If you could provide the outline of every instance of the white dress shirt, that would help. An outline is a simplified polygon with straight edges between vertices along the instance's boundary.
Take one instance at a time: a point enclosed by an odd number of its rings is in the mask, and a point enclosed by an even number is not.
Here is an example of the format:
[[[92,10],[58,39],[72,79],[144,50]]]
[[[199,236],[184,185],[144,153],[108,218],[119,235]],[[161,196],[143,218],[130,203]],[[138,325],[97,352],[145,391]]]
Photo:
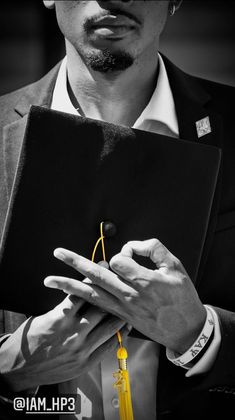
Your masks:
[[[115,352],[106,356],[102,363],[91,371],[73,380],[59,385],[60,393],[78,393],[80,397],[82,412],[74,416],[60,416],[64,419],[69,418],[67,420],[89,418],[96,420],[119,420],[117,391],[113,388],[114,379],[112,373],[118,369]],[[135,420],[142,420],[146,418],[150,420],[156,420],[156,404],[157,376],[159,360],[159,344],[151,341],[128,337],[125,344],[128,350],[128,368],[130,375],[133,406]],[[148,104],[132,127],[143,130],[179,138],[179,130],[174,101],[165,66],[159,54],[159,73],[156,87]],[[72,114],[79,115],[77,110],[73,106],[67,91],[67,61],[65,57],[61,65],[57,78],[53,94],[51,109]],[[214,338],[209,348],[199,361],[187,372],[186,377],[208,371],[215,359],[220,343],[220,333],[218,317],[213,310],[216,323]]]

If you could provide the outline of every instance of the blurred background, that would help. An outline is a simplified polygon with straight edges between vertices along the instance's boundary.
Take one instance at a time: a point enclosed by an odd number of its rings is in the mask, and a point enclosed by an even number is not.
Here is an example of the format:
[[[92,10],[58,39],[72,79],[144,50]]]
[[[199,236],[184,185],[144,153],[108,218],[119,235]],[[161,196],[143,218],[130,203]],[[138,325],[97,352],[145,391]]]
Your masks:
[[[235,86],[235,1],[224,0],[212,1],[184,0],[182,7],[174,17],[170,17],[162,39],[162,46],[161,51],[180,67],[184,70],[192,74]],[[1,5],[0,20],[0,95],[37,80],[59,61],[64,55],[64,47],[63,38],[57,26],[54,11],[48,10],[43,6],[42,0],[11,0]]]

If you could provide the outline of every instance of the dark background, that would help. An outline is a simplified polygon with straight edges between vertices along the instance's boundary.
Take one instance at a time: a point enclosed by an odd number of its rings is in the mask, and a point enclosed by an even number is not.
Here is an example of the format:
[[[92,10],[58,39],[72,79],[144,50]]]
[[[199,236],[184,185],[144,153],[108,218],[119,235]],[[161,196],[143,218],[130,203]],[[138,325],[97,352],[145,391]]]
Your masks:
[[[168,23],[162,38],[162,51],[181,68],[189,73],[235,86],[235,1],[222,0],[218,1],[206,1],[184,0],[183,5],[174,17],[169,17]],[[8,92],[38,79],[54,65],[64,54],[63,38],[57,27],[54,11],[48,10],[43,6],[42,0],[10,0],[8,5],[5,1],[0,10],[0,94]]]

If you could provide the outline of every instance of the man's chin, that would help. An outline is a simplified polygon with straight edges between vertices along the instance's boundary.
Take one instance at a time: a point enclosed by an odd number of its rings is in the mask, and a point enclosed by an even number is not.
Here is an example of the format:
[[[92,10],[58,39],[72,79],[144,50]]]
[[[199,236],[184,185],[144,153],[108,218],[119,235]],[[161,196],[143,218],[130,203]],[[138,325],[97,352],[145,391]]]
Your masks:
[[[107,49],[102,50],[97,50],[84,55],[84,58],[87,66],[93,70],[102,73],[107,73],[124,71],[133,65],[134,59],[130,54],[124,51],[111,51]]]

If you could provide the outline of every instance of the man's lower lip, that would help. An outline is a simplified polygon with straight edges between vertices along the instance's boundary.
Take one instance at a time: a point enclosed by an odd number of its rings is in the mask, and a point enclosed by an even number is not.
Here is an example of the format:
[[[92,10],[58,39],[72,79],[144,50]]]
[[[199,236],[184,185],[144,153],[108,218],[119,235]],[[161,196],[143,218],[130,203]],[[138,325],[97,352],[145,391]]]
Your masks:
[[[134,30],[134,27],[128,26],[117,26],[113,25],[111,26],[106,26],[104,27],[98,26],[93,29],[95,33],[101,37],[106,38],[119,38],[123,37],[127,35]]]

